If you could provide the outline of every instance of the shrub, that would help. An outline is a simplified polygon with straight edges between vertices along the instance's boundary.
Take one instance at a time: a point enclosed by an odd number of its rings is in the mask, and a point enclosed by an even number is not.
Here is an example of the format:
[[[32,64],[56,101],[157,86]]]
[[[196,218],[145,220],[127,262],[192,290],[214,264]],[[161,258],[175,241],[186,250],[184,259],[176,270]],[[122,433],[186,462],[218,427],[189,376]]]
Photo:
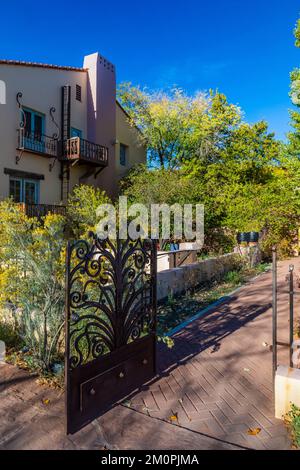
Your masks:
[[[13,313],[12,309],[6,308],[0,311],[0,340],[4,341],[6,347],[11,348],[18,348],[22,346],[22,341],[18,333],[17,325],[15,317]]]
[[[0,204],[0,287],[1,291],[0,302],[2,309],[2,334],[8,343],[15,342],[7,337],[9,330],[9,316],[4,309],[8,301],[14,314],[14,331],[27,348],[31,350],[38,366],[44,369],[49,369],[52,362],[59,354],[59,344],[62,340],[61,334],[64,321],[64,282],[65,260],[65,246],[66,242],[64,238],[65,220],[63,216],[50,214],[41,221],[28,218],[23,214],[21,208],[9,201],[5,201]]]
[[[286,418],[289,425],[291,429],[292,437],[295,445],[299,448],[300,448],[300,408],[295,405],[296,404],[291,404],[291,409]]]
[[[67,206],[67,225],[69,229],[68,231],[70,236],[76,238],[85,237],[90,230],[94,230],[97,222],[97,217],[96,212],[99,205],[109,203],[111,202],[109,198],[103,190],[86,185],[77,185],[73,190],[69,198]]]
[[[20,205],[14,203],[10,199],[0,202],[0,337],[9,347],[16,348],[23,346],[28,351],[27,360],[33,367],[37,367],[45,371],[50,370],[54,362],[63,358],[64,337],[63,333],[65,300],[65,256],[67,237],[81,238],[86,236],[86,232],[94,228],[97,221],[96,210],[101,203],[108,203],[109,199],[104,192],[99,189],[89,186],[80,185],[75,188],[68,203],[66,217],[55,214],[49,214],[41,219],[27,217]]]
[[[242,282],[242,278],[240,273],[237,271],[230,271],[226,273],[224,277],[224,282],[236,285],[238,285]]]

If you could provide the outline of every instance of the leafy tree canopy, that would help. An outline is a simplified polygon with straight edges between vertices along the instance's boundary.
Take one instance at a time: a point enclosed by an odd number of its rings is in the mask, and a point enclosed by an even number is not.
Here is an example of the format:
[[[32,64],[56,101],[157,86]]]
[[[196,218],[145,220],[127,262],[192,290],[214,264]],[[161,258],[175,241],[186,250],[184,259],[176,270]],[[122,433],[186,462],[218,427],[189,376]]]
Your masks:
[[[288,150],[289,154],[295,156],[300,157],[300,114],[299,110],[300,106],[300,68],[295,68],[290,74],[290,78],[291,82],[290,87],[290,95],[292,103],[295,107],[294,109],[290,110],[291,124],[293,130],[288,133],[289,144],[288,145]],[[298,49],[300,46],[300,19],[297,20],[296,26],[294,30],[295,41],[295,45]]]
[[[286,146],[277,140],[265,121],[250,124],[244,121],[241,110],[228,102],[226,96],[218,92],[203,93],[190,98],[177,88],[168,93],[161,91],[153,93],[124,83],[119,90],[119,96],[130,116],[130,124],[136,123],[142,131],[141,138],[149,150],[151,168],[139,167],[131,171],[121,184],[121,191],[128,195],[132,202],[153,203],[202,203],[205,208],[205,237],[207,250],[220,250],[232,247],[236,231],[258,230],[264,234],[264,245],[268,253],[272,243],[288,240],[293,240],[299,219],[299,206],[297,190],[300,168],[298,159],[286,157]]]
[[[148,147],[149,163],[155,167],[166,169],[178,168],[184,160],[188,160],[196,155],[203,160],[209,160],[214,158],[224,146],[224,142],[231,132],[239,123],[241,119],[241,113],[238,107],[228,103],[226,96],[218,92],[197,93],[193,96],[189,96],[180,89],[175,88],[167,92],[161,90],[153,92],[133,86],[129,83],[124,83],[119,86],[118,93],[118,98],[129,115],[130,125],[137,125],[141,131],[140,139],[143,144]]]

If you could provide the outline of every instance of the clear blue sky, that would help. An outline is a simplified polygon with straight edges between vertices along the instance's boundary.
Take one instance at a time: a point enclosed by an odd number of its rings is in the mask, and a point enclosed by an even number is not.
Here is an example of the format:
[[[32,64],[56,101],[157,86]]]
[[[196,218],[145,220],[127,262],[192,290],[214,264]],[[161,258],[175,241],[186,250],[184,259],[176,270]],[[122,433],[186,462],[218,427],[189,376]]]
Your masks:
[[[117,65],[117,78],[119,82],[124,80],[154,88],[178,85],[190,93],[215,87],[225,93],[232,102],[241,106],[250,122],[263,118],[267,119],[277,136],[283,138],[288,129],[290,100],[288,96],[289,86],[289,72],[295,67],[300,65],[300,51],[294,47],[293,29],[300,11],[300,0],[218,0],[214,1],[194,0],[153,0],[149,1],[135,0],[87,0],[83,2],[64,0],[53,0],[47,3],[29,0],[25,1],[1,2],[0,17],[0,58],[27,60],[66,65],[81,66],[84,54],[99,51]]]

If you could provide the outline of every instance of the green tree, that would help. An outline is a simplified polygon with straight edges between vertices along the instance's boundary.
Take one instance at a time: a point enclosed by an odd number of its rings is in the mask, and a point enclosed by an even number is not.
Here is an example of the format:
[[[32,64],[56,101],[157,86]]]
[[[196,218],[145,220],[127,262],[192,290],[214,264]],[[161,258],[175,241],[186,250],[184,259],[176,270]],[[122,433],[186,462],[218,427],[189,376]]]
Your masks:
[[[0,331],[11,331],[11,322],[13,326],[13,333],[10,337],[28,348],[31,365],[49,371],[55,360],[61,361],[63,354],[63,334],[65,298],[65,270],[67,237],[76,238],[86,237],[87,231],[94,229],[97,222],[96,212],[98,205],[110,201],[104,192],[89,186],[82,185],[75,188],[68,202],[67,217],[50,213],[41,219],[27,217],[22,207],[9,199],[0,202]]]
[[[68,235],[73,238],[80,238],[86,236],[90,230],[94,231],[96,227],[98,220],[96,213],[99,205],[109,203],[111,202],[109,198],[102,189],[87,185],[78,185],[74,187],[72,192],[69,197],[67,207],[67,219]]]
[[[118,98],[130,116],[129,121],[133,125],[137,125],[141,131],[139,138],[142,144],[147,146],[150,165],[164,169],[174,169],[179,167],[184,160],[189,160],[195,156],[203,160],[214,159],[224,145],[226,138],[230,133],[240,122],[241,116],[239,108],[227,102],[226,96],[217,92],[199,93],[193,96],[189,96],[176,87],[169,92],[160,91],[152,92],[133,86],[129,83],[123,83],[118,90]]]
[[[63,356],[59,346],[63,338],[65,284],[64,286],[65,263],[65,248],[66,242],[64,238],[65,218],[60,215],[49,214],[41,221],[27,217],[19,206],[8,200],[0,203],[0,248],[0,302],[1,308],[9,306],[14,312],[16,332],[24,344],[32,354],[34,365],[48,371],[53,361]]]
[[[283,241],[287,246],[294,236],[297,225],[297,193],[294,188],[300,187],[297,181],[299,172],[296,159],[284,159],[284,148],[268,130],[267,122],[259,122],[253,125],[242,123],[224,137],[224,145],[220,145],[218,154],[213,158],[200,159],[196,156],[182,163],[180,170],[149,169],[142,167],[133,170],[122,183],[122,189],[132,202],[153,203],[202,203],[205,208],[205,251],[221,252],[227,251],[233,247],[236,231],[258,230],[264,232],[264,246],[268,253],[272,243]]]
[[[292,103],[295,107],[293,110],[290,110],[291,124],[294,130],[288,133],[288,138],[289,142],[288,149],[289,154],[299,157],[300,155],[300,114],[299,110],[300,106],[300,68],[295,68],[290,74],[290,78],[291,82],[290,87],[290,95]],[[299,18],[294,29],[295,42],[295,46],[300,49],[300,20]]]
[[[177,88],[168,93],[161,91],[154,93],[124,83],[119,90],[119,97],[129,114],[131,124],[136,123],[142,131],[140,139],[149,149],[150,162],[156,170],[136,169],[123,181],[121,188],[132,202],[165,202],[170,204],[191,202],[205,204],[205,243],[207,251],[225,249],[233,245],[236,231],[259,230],[263,235],[263,243],[267,254],[273,243],[281,244],[283,254],[291,254],[299,222],[299,193],[300,115],[299,110],[292,112],[294,131],[287,146],[277,140],[265,121],[249,124],[243,120],[241,110],[228,102],[226,96],[218,92],[211,92],[190,97]],[[295,105],[300,107],[300,69],[296,69],[291,73],[292,83],[291,95]],[[295,29],[296,47],[300,47],[300,21]]]
[[[217,173],[222,183],[225,181],[234,181],[255,182],[265,180],[268,176],[272,165],[277,163],[281,152],[281,145],[275,138],[274,133],[269,133],[267,124],[264,120],[252,125],[242,122],[228,133],[224,138],[218,149],[210,159],[199,159],[197,155],[190,159],[184,162],[183,167],[190,175],[195,175],[199,177],[205,177],[206,173],[210,179],[212,174]]]
[[[129,202],[145,204],[149,209],[151,204],[160,204],[164,203],[168,204],[181,203],[181,204],[194,202],[195,195],[194,192],[195,187],[192,178],[184,178],[184,174],[182,170],[162,169],[150,169],[145,165],[139,165],[131,170],[125,178],[120,183],[121,192],[128,197]]]

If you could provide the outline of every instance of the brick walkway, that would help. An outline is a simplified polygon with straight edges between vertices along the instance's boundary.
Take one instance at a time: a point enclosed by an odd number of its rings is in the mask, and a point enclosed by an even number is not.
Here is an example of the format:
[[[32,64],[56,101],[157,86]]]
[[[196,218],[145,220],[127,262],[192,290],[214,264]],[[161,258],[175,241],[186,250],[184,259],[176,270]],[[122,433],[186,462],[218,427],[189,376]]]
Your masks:
[[[155,418],[169,421],[171,416],[179,417],[172,423],[230,443],[257,449],[282,449],[291,448],[285,427],[281,421],[274,418],[274,409],[272,389],[272,353],[263,343],[271,344],[271,272],[260,276],[208,314],[194,321],[174,336],[175,346],[172,350],[159,354],[160,379],[133,398],[130,404],[132,408]],[[280,340],[288,340],[288,300],[286,295],[280,295],[279,300],[280,317],[279,322]],[[289,262],[280,263],[279,274],[280,286],[285,288],[285,279]],[[261,428],[260,433],[255,436],[247,434],[248,428]],[[280,358],[287,364],[287,356],[284,350],[280,354]],[[295,260],[296,270],[299,272],[299,261]]]
[[[75,435],[66,437],[64,433],[63,398],[55,391],[36,386],[35,379],[11,366],[0,365],[0,449],[100,449],[104,447],[114,449],[236,449],[240,448],[263,449],[289,449],[290,445],[286,429],[282,422],[274,418],[271,369],[271,352],[262,343],[271,343],[271,273],[267,273],[254,280],[208,314],[196,320],[175,335],[175,347],[169,350],[159,345],[159,377],[122,405],[117,406]],[[279,301],[280,313],[280,340],[287,340],[288,330],[286,296]],[[279,268],[279,277],[283,286],[289,262],[282,262]],[[251,428],[261,428],[259,435],[251,436],[246,432]],[[42,404],[45,398],[51,399],[49,405]],[[299,272],[299,263],[296,259],[295,263]],[[179,419],[170,421],[172,415]],[[283,351],[282,360],[287,356]]]

